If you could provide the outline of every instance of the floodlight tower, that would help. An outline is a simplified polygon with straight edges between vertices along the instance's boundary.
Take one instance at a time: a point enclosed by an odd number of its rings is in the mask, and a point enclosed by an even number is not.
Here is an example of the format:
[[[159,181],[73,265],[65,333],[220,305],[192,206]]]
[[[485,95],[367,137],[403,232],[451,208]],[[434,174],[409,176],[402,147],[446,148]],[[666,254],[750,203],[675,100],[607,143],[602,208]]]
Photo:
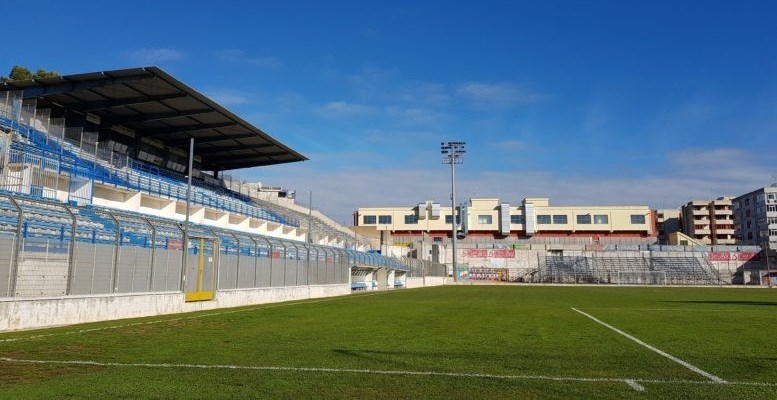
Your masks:
[[[456,245],[457,235],[457,218],[455,194],[455,164],[463,164],[463,156],[465,152],[465,142],[448,142],[441,144],[442,163],[451,165],[451,202],[452,214],[451,218],[452,250],[452,263],[454,282],[458,282]]]

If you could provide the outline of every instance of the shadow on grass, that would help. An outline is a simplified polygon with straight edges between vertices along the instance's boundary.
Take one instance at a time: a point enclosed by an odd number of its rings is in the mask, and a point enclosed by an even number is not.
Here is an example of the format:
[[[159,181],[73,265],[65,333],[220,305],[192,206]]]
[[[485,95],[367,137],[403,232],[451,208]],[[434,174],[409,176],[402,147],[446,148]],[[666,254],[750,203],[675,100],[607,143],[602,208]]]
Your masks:
[[[341,356],[373,361],[379,362],[382,365],[392,365],[392,368],[398,368],[413,369],[417,368],[419,360],[435,360],[443,362],[449,362],[455,360],[471,364],[471,360],[494,359],[500,356],[497,354],[474,352],[446,352],[424,351],[398,350],[382,350],[348,349],[338,348],[331,351]]]
[[[669,303],[697,304],[708,304],[731,305],[758,306],[777,306],[777,302],[761,301],[730,300],[697,300],[689,301],[674,300],[670,301],[663,301]]]

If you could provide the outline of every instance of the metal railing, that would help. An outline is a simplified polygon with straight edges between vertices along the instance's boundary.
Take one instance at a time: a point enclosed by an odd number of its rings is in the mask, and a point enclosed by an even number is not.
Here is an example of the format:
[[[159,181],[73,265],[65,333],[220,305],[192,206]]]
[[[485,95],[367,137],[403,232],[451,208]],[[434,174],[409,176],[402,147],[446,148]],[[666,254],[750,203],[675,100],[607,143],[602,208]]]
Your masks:
[[[92,206],[75,206],[43,201],[32,197],[0,193],[0,297],[36,297],[123,293],[180,292],[185,279],[184,256],[197,253],[196,244],[185,242],[182,225],[176,221],[153,218],[146,215],[110,210]],[[381,255],[202,226],[190,225],[189,237],[211,238],[217,253],[217,290],[245,288],[332,284],[347,284],[350,278],[349,269],[354,266],[406,270],[413,269],[399,260]]]

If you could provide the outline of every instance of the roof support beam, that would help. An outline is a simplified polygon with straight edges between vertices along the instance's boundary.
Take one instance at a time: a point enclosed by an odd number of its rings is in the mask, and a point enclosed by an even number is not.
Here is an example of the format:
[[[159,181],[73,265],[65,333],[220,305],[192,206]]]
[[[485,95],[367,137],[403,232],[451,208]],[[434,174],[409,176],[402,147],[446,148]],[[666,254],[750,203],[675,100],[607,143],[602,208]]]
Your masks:
[[[214,147],[203,149],[198,150],[197,153],[199,155],[208,155],[229,152],[237,150],[254,149],[258,149],[272,147],[277,145],[270,143],[265,143],[263,144],[242,145],[230,146],[224,146]]]
[[[133,116],[117,118],[113,118],[110,122],[117,125],[128,124],[142,122],[156,121],[173,118],[186,117],[216,112],[212,109],[208,108],[203,108],[201,109],[196,109],[181,111],[172,111],[156,113],[150,113]]]
[[[289,159],[278,159],[270,160],[262,162],[247,162],[243,163],[239,162],[227,162],[221,163],[217,161],[212,161],[206,164],[212,169],[218,169],[224,171],[235,169],[251,167],[266,166],[299,161],[299,160],[293,158]],[[203,168],[205,170],[207,169]]]
[[[289,154],[285,151],[279,151],[277,152],[259,153],[245,154],[241,154],[237,155],[231,154],[222,156],[224,161],[238,160],[255,158],[268,157],[275,157]],[[215,163],[223,159],[219,157],[210,157],[210,160]]]
[[[250,138],[254,137],[258,137],[258,135],[254,133],[238,133],[240,134],[205,136],[201,137],[197,137],[195,141],[195,147],[203,144],[224,141],[229,140]],[[186,145],[190,141],[188,136],[185,138],[171,140],[167,140],[166,143],[170,146],[174,146],[174,147]]]
[[[71,105],[62,105],[67,108],[78,111],[85,112],[94,111],[103,109],[149,103],[178,98],[187,97],[187,93],[173,93],[175,94],[152,96],[141,96],[122,99],[88,102]]]
[[[59,82],[50,84],[45,82],[47,80],[34,80],[40,86],[24,87],[20,87],[23,91],[23,98],[34,98],[44,96],[103,87],[109,84],[119,84],[154,78],[153,74],[145,71],[134,75],[125,76],[114,78],[104,74],[98,78],[83,80],[69,80],[64,76]],[[13,87],[13,82],[8,85]]]
[[[181,126],[175,126],[167,128],[160,128],[158,129],[141,131],[142,135],[149,137],[162,136],[172,134],[187,132],[194,132],[198,131],[230,127],[238,124],[234,121],[227,121],[227,122],[208,124],[196,124]],[[195,137],[195,142],[198,140]]]

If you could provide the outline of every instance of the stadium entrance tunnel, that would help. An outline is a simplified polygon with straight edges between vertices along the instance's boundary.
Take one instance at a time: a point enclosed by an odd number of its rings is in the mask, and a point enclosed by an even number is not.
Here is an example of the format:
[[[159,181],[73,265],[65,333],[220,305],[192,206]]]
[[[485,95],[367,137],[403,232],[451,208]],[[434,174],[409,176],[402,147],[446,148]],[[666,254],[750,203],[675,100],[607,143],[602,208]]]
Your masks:
[[[351,266],[351,287],[352,291],[383,290],[406,287],[406,282],[407,272],[403,270],[393,269],[386,267],[364,266]]]

